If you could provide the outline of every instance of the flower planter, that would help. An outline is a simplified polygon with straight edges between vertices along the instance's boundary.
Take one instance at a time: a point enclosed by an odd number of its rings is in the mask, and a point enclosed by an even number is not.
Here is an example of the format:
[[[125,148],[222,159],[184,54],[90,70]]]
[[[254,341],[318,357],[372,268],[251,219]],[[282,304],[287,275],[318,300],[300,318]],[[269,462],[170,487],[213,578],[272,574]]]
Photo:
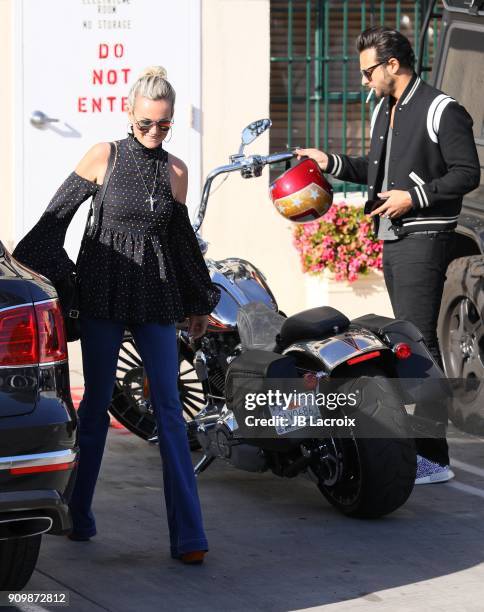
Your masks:
[[[334,274],[324,269],[321,274],[315,275],[305,274],[306,308],[311,308],[319,306],[330,306],[339,310],[351,319],[370,313],[386,316],[393,317],[393,313],[389,297],[386,289],[382,271],[370,270],[367,275],[359,275],[358,279],[352,282],[344,281],[336,281]]]

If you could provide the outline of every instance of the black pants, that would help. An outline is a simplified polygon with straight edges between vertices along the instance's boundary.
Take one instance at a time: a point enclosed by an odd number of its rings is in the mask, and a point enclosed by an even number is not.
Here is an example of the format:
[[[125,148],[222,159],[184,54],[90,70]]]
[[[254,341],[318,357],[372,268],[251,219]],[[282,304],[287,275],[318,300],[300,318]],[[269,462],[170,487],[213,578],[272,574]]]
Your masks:
[[[385,280],[395,317],[412,322],[419,328],[431,353],[441,368],[442,362],[439,348],[436,329],[445,278],[446,269],[451,260],[455,242],[455,232],[440,232],[434,234],[420,233],[410,234],[396,241],[385,241],[383,248],[383,268]],[[443,430],[441,438],[421,438],[416,440],[417,452],[428,459],[444,465],[449,463],[448,445]],[[434,403],[416,404],[415,415],[447,423],[448,411],[446,402],[439,401]]]

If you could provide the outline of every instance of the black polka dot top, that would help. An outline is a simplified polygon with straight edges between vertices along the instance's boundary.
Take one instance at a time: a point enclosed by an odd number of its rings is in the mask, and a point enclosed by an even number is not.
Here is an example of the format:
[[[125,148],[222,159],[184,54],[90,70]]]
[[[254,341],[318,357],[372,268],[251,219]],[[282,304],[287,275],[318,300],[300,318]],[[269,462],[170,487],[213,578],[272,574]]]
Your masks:
[[[39,221],[17,246],[12,254],[16,259],[48,278],[55,284],[76,267],[79,280],[81,316],[135,323],[153,322],[168,323],[179,321],[192,314],[209,314],[220,300],[220,290],[212,283],[188,215],[187,207],[174,199],[171,189],[168,165],[168,154],[161,146],[149,150],[132,135],[117,142],[117,157],[97,222],[93,223],[84,237],[76,266],[69,259],[63,247],[65,236],[68,226],[80,204],[91,196],[100,197],[100,186],[72,172],[58,190]]]

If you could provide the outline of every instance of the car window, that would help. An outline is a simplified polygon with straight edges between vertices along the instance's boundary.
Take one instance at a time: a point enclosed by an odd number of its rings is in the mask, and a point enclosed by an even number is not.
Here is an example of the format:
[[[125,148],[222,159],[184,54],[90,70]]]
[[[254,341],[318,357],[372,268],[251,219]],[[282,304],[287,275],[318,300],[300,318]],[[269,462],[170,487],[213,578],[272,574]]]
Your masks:
[[[441,83],[439,88],[444,92],[453,97],[467,109],[474,121],[473,129],[482,170],[484,166],[484,105],[483,101],[484,81],[484,29],[473,29],[456,25],[450,31],[448,37],[447,55],[444,59],[444,66]],[[481,171],[481,185],[478,189],[480,200],[484,195],[484,173]]]
[[[483,102],[484,80],[484,30],[474,30],[454,27],[449,34],[449,42],[446,60],[440,89],[457,100],[463,105],[472,116],[474,123],[474,134],[477,140],[484,140],[484,106]]]

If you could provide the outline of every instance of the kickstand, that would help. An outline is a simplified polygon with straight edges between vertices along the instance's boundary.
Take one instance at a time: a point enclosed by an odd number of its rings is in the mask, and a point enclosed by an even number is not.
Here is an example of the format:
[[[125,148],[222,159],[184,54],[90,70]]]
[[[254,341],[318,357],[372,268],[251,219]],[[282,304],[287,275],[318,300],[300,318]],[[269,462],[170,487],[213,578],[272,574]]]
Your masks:
[[[215,458],[214,456],[210,456],[205,454],[200,461],[196,464],[194,468],[194,472],[195,476],[197,476],[202,472],[209,467],[209,465],[213,462]]]

